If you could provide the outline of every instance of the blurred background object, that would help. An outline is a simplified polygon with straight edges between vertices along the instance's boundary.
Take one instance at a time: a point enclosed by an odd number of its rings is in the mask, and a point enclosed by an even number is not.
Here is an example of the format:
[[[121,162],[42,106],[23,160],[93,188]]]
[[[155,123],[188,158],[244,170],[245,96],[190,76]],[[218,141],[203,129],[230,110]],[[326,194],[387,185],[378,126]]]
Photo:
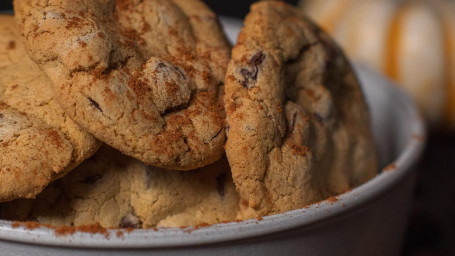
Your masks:
[[[310,16],[335,38],[342,46],[348,55],[354,60],[364,62],[394,80],[413,96],[423,113],[431,128],[451,130],[455,133],[455,2],[450,0],[305,0],[300,3],[302,10]]]
[[[393,80],[414,97],[431,128],[431,134],[425,154],[418,169],[418,176],[403,255],[408,256],[436,256],[455,255],[455,1],[451,0],[301,0],[299,4],[303,11],[311,17],[337,40],[352,59],[369,65]]]

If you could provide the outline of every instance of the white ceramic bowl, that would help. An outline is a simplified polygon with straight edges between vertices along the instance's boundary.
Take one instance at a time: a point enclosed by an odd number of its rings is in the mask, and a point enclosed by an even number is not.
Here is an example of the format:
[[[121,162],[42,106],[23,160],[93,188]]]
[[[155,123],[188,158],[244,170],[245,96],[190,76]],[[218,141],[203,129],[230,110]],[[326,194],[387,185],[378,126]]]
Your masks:
[[[64,236],[58,236],[53,229],[42,227],[30,230],[24,227],[14,227],[12,222],[0,220],[0,256],[40,255],[53,256],[68,255],[72,256],[95,255],[247,255],[398,255],[401,247],[414,180],[413,168],[421,155],[425,139],[424,127],[420,116],[411,100],[397,88],[380,76],[362,67],[356,67],[359,76],[371,110],[374,133],[381,164],[386,170],[367,183],[337,197],[337,201],[325,201],[306,208],[266,217],[261,220],[251,220],[213,225],[205,227],[181,229],[173,228],[155,230],[151,229],[140,229],[129,232],[123,232],[123,236],[117,236],[118,230],[108,230],[107,234],[95,234],[80,232]]]
[[[295,210],[281,214],[265,217],[261,220],[252,220],[214,225],[206,227],[181,229],[180,228],[135,230],[129,233],[124,231],[123,237],[117,237],[117,230],[109,230],[107,235],[78,232],[65,236],[56,236],[54,229],[40,228],[31,230],[23,227],[13,227],[10,221],[0,221],[0,255],[44,255],[48,256],[67,255],[148,255],[152,252],[156,255],[231,255],[236,254],[249,255],[398,255],[401,246],[413,184],[413,167],[421,154],[425,137],[422,121],[411,100],[398,89],[373,72],[361,67],[357,68],[371,110],[374,133],[381,163],[387,169],[365,184],[337,197],[338,201],[334,202],[325,201],[307,208]]]

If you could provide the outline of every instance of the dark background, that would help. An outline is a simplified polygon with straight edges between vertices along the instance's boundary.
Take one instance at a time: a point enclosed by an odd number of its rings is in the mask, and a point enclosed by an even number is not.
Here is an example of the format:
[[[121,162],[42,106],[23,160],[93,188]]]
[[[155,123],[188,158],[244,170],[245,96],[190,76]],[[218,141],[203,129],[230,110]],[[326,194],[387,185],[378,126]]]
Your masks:
[[[3,10],[12,9],[12,1],[4,1],[0,0],[0,9]]]
[[[228,0],[230,1],[222,0],[202,0],[207,4],[218,14],[223,15],[240,17],[244,17],[247,13],[251,4],[256,1],[250,0]],[[12,9],[12,1],[0,0],[0,9]],[[299,0],[290,0],[285,2],[296,4]]]
[[[251,4],[252,3],[257,1],[247,0],[229,0],[231,1],[223,0],[202,0],[211,7],[217,14],[222,15],[240,17],[244,17],[247,13]],[[299,1],[297,0],[289,0],[285,2],[295,4]]]
[[[455,255],[455,135],[442,134],[433,132],[429,139],[428,145],[422,161],[418,168],[418,178],[413,200],[407,232],[406,238],[404,242],[403,256],[436,256]],[[238,0],[225,1],[219,0],[204,0],[218,15],[233,16],[241,18],[247,14],[250,4],[256,1]],[[11,1],[0,0],[0,10],[11,10],[12,6]],[[289,2],[295,4],[298,0],[290,0]]]

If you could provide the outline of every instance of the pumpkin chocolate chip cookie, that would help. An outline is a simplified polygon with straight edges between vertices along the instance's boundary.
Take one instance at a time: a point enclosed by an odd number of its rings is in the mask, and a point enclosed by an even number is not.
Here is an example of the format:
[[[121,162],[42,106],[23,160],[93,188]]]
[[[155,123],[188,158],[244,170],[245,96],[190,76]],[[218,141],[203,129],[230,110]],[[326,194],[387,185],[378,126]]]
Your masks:
[[[76,166],[96,152],[100,144],[92,135],[80,129],[78,125],[68,118],[55,99],[50,80],[28,56],[22,43],[13,16],[2,15],[0,19],[0,155],[0,201],[7,201],[19,198],[31,198],[40,192],[52,181],[66,174]]]
[[[47,184],[64,170],[71,162],[72,149],[70,143],[65,139],[64,135],[55,128],[49,126],[40,120],[26,115],[3,104],[0,104],[0,175],[1,182],[0,191],[0,201],[8,201],[17,198],[30,198],[42,191]]]
[[[222,156],[225,140],[223,109],[217,103],[218,87],[223,84],[230,48],[222,32],[215,15],[199,0],[147,0],[143,1],[133,0],[75,0],[44,1],[28,0],[15,0],[16,19],[24,38],[29,54],[51,79],[59,101],[66,113],[86,130],[113,147],[150,165],[168,169],[188,170],[204,166],[217,160]]]
[[[82,164],[69,174],[53,183],[34,200],[18,200],[2,204],[0,217],[4,219],[21,220],[31,220],[54,225],[73,225],[77,226],[98,223],[103,227],[116,228],[178,227],[206,223],[210,224],[225,221],[234,221],[239,207],[239,197],[232,180],[227,161],[225,157],[215,163],[199,169],[187,172],[166,171],[155,167],[150,167],[107,146],[103,146],[94,156]]]
[[[242,199],[240,218],[248,218],[277,213],[302,207],[309,204],[343,192],[362,183],[375,176],[377,168],[375,151],[370,129],[367,107],[357,80],[348,62],[338,47],[318,28],[300,14],[298,10],[282,2],[274,1],[264,1],[252,5],[233,51],[226,77],[225,94],[225,105],[227,117],[227,136],[226,153],[232,169],[233,179]]]
[[[0,15],[0,67],[10,65],[19,61],[27,54],[20,40],[19,33],[16,27],[13,16],[9,15]]]

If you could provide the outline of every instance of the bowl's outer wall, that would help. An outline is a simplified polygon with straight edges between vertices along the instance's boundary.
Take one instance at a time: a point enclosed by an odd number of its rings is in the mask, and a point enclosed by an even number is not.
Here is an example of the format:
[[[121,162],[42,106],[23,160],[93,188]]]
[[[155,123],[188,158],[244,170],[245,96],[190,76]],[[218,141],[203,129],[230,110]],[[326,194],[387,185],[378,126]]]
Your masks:
[[[228,243],[223,243],[207,246],[174,248],[173,249],[137,250],[121,250],[117,249],[111,250],[97,250],[93,249],[85,250],[78,248],[67,248],[40,246],[2,241],[0,245],[0,255],[11,255],[20,256],[24,255],[49,256],[59,256],[63,255],[74,256],[80,256],[97,255],[101,256],[140,255],[307,255],[313,255],[380,256],[388,256],[399,255],[402,241],[413,183],[413,179],[409,175],[386,194],[364,206],[344,216],[339,216],[303,229],[298,228],[276,234]]]

